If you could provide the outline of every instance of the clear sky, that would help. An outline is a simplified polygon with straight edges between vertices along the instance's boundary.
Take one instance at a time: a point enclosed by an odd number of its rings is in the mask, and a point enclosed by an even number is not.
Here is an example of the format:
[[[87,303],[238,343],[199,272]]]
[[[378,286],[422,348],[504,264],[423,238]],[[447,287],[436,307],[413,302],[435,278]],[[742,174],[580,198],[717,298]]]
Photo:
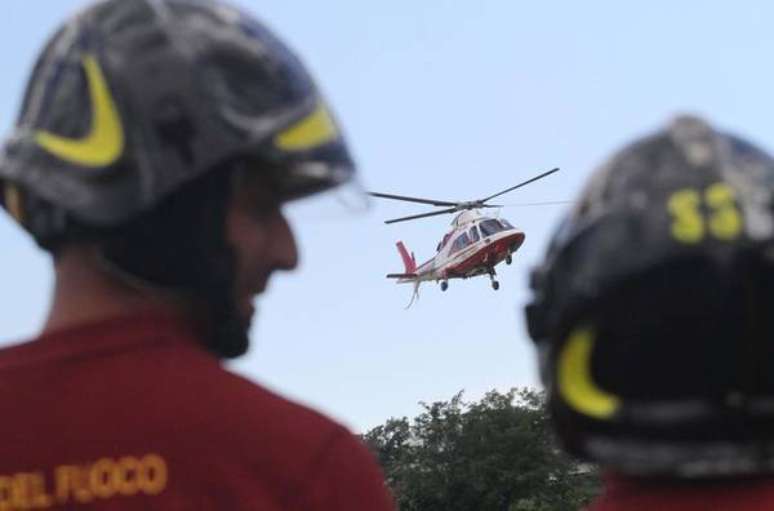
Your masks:
[[[768,149],[774,149],[771,97],[774,86],[772,67],[774,3],[763,1],[562,2],[394,0],[388,2],[281,0],[242,0],[238,3],[265,20],[295,48],[313,71],[342,122],[360,165],[363,186],[376,191],[462,201],[489,195],[553,167],[562,171],[505,197],[506,203],[566,200],[574,198],[585,176],[623,143],[663,124],[677,112],[693,112]],[[273,278],[269,291],[260,300],[251,353],[231,366],[235,371],[324,411],[362,432],[394,416],[416,416],[419,402],[447,399],[462,388],[474,400],[489,389],[538,384],[533,351],[525,330],[522,309],[528,298],[527,271],[541,259],[550,231],[568,206],[510,207],[501,214],[526,232],[526,241],[511,266],[499,266],[500,291],[492,291],[486,278],[453,282],[444,294],[433,284],[423,286],[420,301],[405,311],[412,290],[384,279],[385,273],[403,270],[393,243],[400,238],[423,260],[429,258],[452,217],[439,217],[386,227],[381,220],[426,211],[420,205],[375,201],[368,213],[355,216],[324,209],[312,214],[305,207],[290,210],[303,257],[300,270]],[[51,285],[49,261],[3,214],[0,218],[0,337],[6,344],[33,335],[41,325]],[[0,82],[0,129],[5,135],[13,124],[33,58],[58,21],[85,2],[73,0],[4,1],[0,30],[3,70]]]

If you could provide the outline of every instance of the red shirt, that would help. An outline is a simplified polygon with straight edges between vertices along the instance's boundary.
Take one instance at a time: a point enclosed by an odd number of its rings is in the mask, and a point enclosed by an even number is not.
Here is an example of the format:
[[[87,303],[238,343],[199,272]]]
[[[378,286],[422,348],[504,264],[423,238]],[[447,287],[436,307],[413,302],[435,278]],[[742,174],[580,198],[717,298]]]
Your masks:
[[[174,319],[156,316],[140,316],[115,319],[48,334],[32,342],[0,350],[0,511],[37,509],[182,510],[393,510],[393,505],[376,462],[364,446],[344,428],[312,410],[299,406],[223,369],[217,359],[202,349],[191,331]]]
[[[673,483],[639,481],[611,475],[604,478],[604,493],[589,507],[588,511],[759,511],[774,509],[774,479],[768,478],[729,481],[724,483],[719,482]]]

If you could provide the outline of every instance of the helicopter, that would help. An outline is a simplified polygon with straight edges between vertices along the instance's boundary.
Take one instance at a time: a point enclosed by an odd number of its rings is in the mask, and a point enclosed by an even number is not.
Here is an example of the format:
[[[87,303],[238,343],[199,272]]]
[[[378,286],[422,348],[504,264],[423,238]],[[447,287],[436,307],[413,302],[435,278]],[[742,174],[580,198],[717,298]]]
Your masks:
[[[525,241],[525,233],[503,218],[484,215],[480,210],[488,208],[501,208],[505,206],[488,204],[488,201],[555,173],[560,169],[555,168],[500,192],[478,200],[457,202],[436,200],[375,192],[368,192],[372,197],[425,204],[446,209],[387,220],[385,224],[390,224],[445,214],[457,213],[451,223],[452,229],[443,236],[436,248],[436,255],[418,266],[414,253],[409,251],[401,240],[396,245],[404,266],[404,272],[386,274],[387,279],[395,279],[398,284],[414,283],[414,292],[407,308],[418,298],[420,285],[424,282],[439,281],[442,292],[448,290],[450,279],[465,279],[478,276],[488,275],[493,289],[498,290],[500,286],[496,276],[495,267],[502,262],[512,264],[513,255]]]

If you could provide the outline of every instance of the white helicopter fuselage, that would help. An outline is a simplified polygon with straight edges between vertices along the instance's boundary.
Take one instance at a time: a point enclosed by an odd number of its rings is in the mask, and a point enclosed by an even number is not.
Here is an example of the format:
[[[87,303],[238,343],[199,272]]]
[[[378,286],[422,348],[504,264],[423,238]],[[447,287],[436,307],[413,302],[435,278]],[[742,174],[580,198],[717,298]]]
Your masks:
[[[410,258],[401,241],[397,244],[404,261],[405,273],[387,275],[391,278],[398,278],[397,283],[416,283],[430,281],[444,282],[456,278],[467,278],[486,274],[493,276],[495,266],[504,260],[510,262],[512,253],[518,250],[525,238],[525,234],[503,219],[484,216],[476,210],[462,212],[452,221],[453,230],[446,234],[438,245],[437,254],[423,264],[416,266],[412,254]]]
[[[418,296],[420,283],[430,281],[440,282],[442,292],[448,289],[450,279],[459,278],[463,279],[488,274],[493,289],[499,289],[499,283],[495,278],[495,266],[504,260],[509,265],[512,261],[512,254],[519,249],[525,238],[524,232],[514,227],[504,219],[484,216],[478,210],[484,208],[501,208],[505,206],[488,203],[494,199],[559,171],[557,167],[521,182],[497,193],[476,200],[462,201],[440,200],[433,198],[399,195],[380,192],[368,192],[372,197],[422,204],[444,209],[385,220],[385,224],[390,224],[447,214],[457,214],[452,223],[453,229],[443,237],[437,248],[436,255],[425,263],[417,266],[414,254],[409,252],[401,241],[397,241],[397,247],[404,264],[404,272],[387,274],[387,278],[396,279],[397,283],[414,283],[414,291],[409,307]]]

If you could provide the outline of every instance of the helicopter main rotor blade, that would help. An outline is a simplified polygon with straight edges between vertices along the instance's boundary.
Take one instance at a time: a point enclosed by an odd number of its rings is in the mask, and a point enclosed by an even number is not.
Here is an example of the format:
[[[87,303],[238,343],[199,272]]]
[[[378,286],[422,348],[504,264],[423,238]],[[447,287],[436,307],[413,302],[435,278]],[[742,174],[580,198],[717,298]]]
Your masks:
[[[540,202],[520,203],[516,203],[504,204],[503,207],[515,207],[538,206],[551,205],[570,204],[576,201],[570,200],[560,200],[558,201],[544,201]]]
[[[442,201],[436,200],[412,197],[388,194],[382,193],[372,192],[368,192],[368,194],[375,197],[382,198],[412,202],[427,204],[437,206],[456,206],[457,202]]]
[[[420,214],[388,220],[385,221],[385,224],[389,224],[411,220],[433,216],[457,212],[459,210],[456,208],[450,208],[443,210],[435,211],[428,213]]]
[[[527,180],[512,187],[490,196],[480,200],[481,203],[485,202],[491,199],[499,196],[538,180],[558,171],[560,171],[558,167]]]

